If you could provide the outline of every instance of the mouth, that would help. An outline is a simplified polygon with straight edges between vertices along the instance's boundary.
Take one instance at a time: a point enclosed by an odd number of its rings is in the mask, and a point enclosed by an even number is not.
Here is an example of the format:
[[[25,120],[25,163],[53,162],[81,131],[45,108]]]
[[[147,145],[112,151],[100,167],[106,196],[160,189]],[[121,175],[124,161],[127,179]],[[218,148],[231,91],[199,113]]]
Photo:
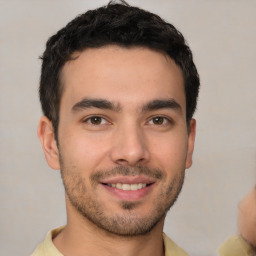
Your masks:
[[[148,195],[149,195],[155,186],[156,185],[156,181],[148,178],[142,177],[129,177],[125,176],[127,177],[116,177],[110,180],[106,181],[102,181],[101,184],[109,194],[115,197],[113,198],[118,198],[119,200],[126,201],[136,201],[141,200]]]
[[[153,184],[154,183],[145,184],[147,183],[136,183],[132,184],[118,183],[104,183],[102,184],[110,187],[119,189],[125,191],[136,191],[144,188],[149,186]]]

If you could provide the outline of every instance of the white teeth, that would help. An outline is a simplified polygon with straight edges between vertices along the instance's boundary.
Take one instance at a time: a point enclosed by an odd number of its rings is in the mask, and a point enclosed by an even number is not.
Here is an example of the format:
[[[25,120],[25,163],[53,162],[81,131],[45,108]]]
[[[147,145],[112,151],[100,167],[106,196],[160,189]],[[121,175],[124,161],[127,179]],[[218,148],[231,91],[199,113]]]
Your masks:
[[[121,183],[117,183],[116,186],[116,188],[121,189],[122,189],[122,184]]]
[[[128,184],[123,184],[122,186],[122,190],[131,190],[131,186]]]
[[[131,184],[130,186],[130,190],[138,190],[138,185],[136,184]]]
[[[141,189],[145,187],[146,187],[146,183],[131,184],[127,184],[115,183],[117,184],[111,183],[113,184],[108,184],[109,186],[123,190],[128,191],[132,190],[133,191]]]
[[[143,186],[142,182],[141,184],[140,182],[137,187],[139,189],[141,189]],[[145,185],[146,187],[146,184]]]

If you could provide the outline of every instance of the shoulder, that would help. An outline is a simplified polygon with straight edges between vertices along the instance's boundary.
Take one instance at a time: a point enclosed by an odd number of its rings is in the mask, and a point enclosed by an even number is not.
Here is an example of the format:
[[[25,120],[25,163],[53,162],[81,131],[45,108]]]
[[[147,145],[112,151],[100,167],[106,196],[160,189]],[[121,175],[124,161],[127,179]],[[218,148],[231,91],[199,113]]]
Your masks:
[[[165,249],[165,256],[190,256],[181,248],[165,234],[163,234],[164,243]]]
[[[241,256],[241,255],[245,256],[249,256],[254,255],[253,252],[254,254],[252,247],[240,236],[231,236],[219,247],[218,252],[220,256]]]
[[[64,255],[60,253],[54,245],[52,240],[57,234],[61,232],[61,230],[65,227],[59,227],[61,228],[54,229],[48,232],[46,236],[44,241],[38,245],[34,252],[30,255],[33,256],[62,256]]]

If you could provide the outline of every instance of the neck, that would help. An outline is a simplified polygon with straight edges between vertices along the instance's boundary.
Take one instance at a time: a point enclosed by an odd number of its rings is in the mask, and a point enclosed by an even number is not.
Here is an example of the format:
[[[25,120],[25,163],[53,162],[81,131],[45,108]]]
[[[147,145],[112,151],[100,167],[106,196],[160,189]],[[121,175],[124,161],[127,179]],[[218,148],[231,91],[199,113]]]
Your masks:
[[[67,223],[66,227],[62,230],[60,234],[55,237],[53,241],[58,250],[64,255],[73,256],[81,256],[88,255],[93,256],[102,255],[106,255],[116,256],[114,255],[133,256],[137,255],[144,256],[160,256],[164,255],[163,237],[162,237],[164,218],[149,232],[145,234],[136,236],[121,236],[110,233],[96,226],[87,219],[76,212],[76,216],[68,214]]]

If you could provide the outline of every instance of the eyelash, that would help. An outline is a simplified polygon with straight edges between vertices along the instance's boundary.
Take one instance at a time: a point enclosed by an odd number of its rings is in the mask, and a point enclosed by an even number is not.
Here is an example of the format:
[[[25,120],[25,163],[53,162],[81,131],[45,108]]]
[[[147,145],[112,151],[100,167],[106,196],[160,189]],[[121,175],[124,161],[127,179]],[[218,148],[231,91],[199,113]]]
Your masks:
[[[173,120],[164,116],[155,116],[151,117],[147,123],[151,125],[162,126],[168,125],[169,124],[173,124]],[[163,121],[164,122],[159,124],[153,123],[150,124],[150,122],[155,122],[153,121],[157,119],[159,119]]]
[[[84,120],[83,119],[83,123],[87,123],[93,126],[95,126],[106,125],[110,123],[107,119],[101,116],[98,116],[97,115],[88,117]],[[150,117],[149,122],[148,120],[147,124],[152,125],[161,126],[165,126],[169,124],[173,124],[173,121],[169,118],[162,116],[152,116],[154,117]],[[150,123],[158,120],[155,119],[160,119],[160,123]],[[98,122],[97,121],[96,119],[98,119],[99,123],[93,123],[92,120],[95,119],[94,121]],[[102,122],[103,120],[103,124]]]
[[[83,123],[87,123],[93,126],[96,126],[105,125],[109,123],[106,118],[103,118],[105,117],[94,115],[96,116],[92,116],[88,117],[84,120],[83,119]],[[92,119],[95,118],[100,119],[100,123],[98,124],[96,124],[92,123]],[[104,123],[101,122],[104,121]]]

